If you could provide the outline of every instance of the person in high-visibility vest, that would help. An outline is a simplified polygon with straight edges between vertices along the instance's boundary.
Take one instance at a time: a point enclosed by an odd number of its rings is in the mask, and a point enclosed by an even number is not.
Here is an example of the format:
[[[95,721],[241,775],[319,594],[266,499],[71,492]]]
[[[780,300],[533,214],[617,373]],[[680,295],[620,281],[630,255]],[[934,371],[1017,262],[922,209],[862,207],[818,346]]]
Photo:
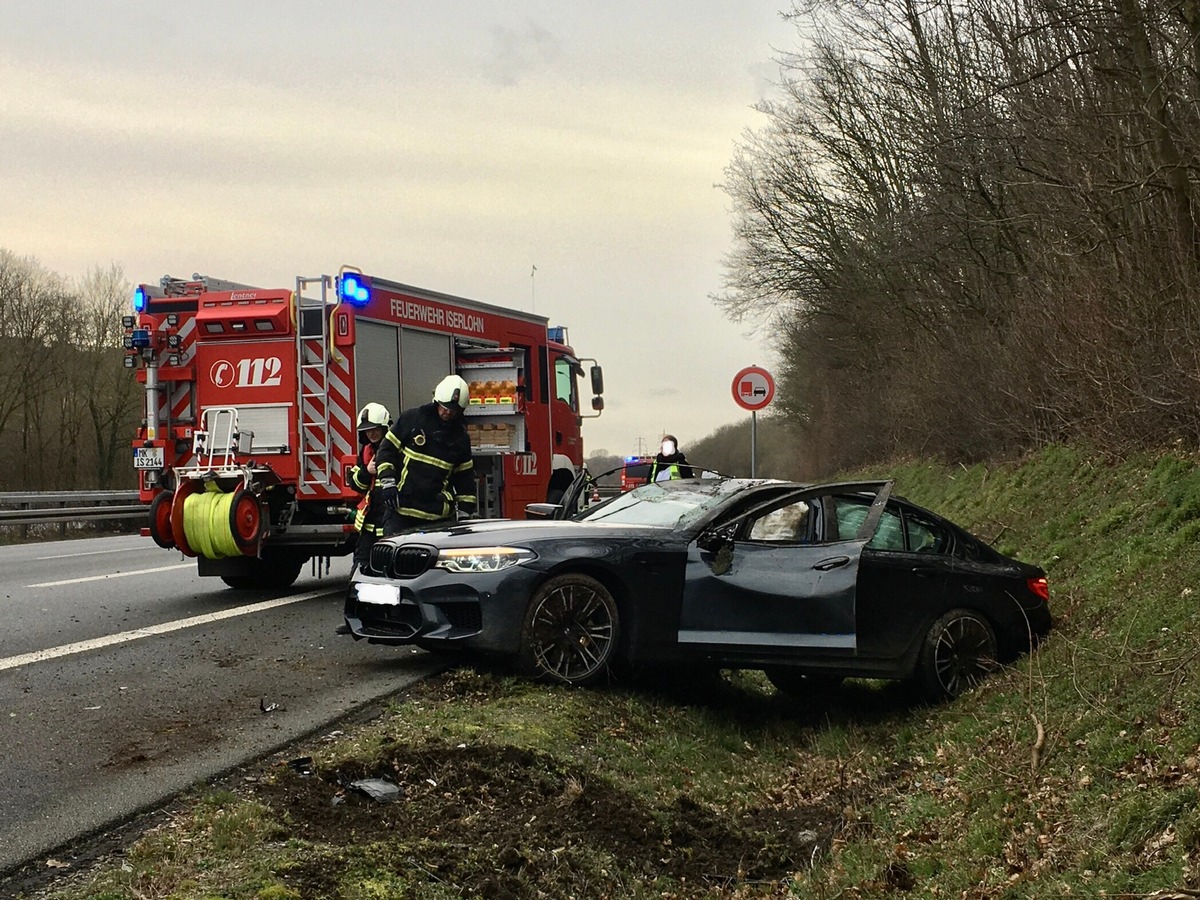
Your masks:
[[[693,468],[689,465],[683,452],[679,450],[677,439],[672,435],[664,435],[660,448],[650,466],[648,481],[653,482],[694,477]]]
[[[386,508],[376,481],[377,467],[376,457],[381,443],[392,423],[390,412],[381,404],[372,402],[367,404],[360,410],[357,427],[360,446],[356,463],[349,471],[347,480],[351,487],[362,494],[356,510],[354,525],[359,534],[354,553],[354,564],[360,568],[365,567],[369,559],[370,551],[376,540],[382,536]]]
[[[388,431],[381,443],[377,461],[378,484],[385,507],[384,536],[390,536],[402,530],[447,519],[456,512],[473,515],[477,502],[475,476],[470,440],[463,421],[463,414],[469,402],[469,386],[459,375],[449,375],[435,387],[432,402],[404,411]]]

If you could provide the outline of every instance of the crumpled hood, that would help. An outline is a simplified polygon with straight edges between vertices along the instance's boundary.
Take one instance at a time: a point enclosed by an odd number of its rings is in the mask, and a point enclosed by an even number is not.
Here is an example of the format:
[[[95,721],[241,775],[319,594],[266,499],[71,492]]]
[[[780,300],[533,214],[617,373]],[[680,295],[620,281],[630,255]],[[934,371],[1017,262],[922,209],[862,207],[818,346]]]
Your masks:
[[[673,534],[673,529],[656,526],[641,526],[622,524],[577,522],[566,520],[502,520],[471,520],[427,531],[409,532],[384,539],[397,543],[416,543],[445,547],[479,546],[483,544],[512,544],[519,545],[547,540],[565,540],[574,542],[591,538],[603,539],[617,537],[632,539],[640,536],[660,540]]]

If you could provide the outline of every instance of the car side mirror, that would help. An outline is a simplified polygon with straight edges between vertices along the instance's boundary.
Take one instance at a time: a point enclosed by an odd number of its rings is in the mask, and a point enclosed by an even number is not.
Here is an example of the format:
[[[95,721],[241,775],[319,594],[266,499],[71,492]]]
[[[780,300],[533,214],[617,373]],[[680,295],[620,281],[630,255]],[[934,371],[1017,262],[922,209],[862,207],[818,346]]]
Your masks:
[[[590,367],[590,376],[592,389],[592,393],[596,395],[602,394],[604,390],[603,377],[602,369],[600,365],[594,365]]]
[[[591,405],[592,409],[598,412],[602,411],[604,408],[604,399],[599,396],[594,396],[591,400]]]
[[[527,519],[547,520],[554,519],[562,509],[562,505],[551,503],[540,502],[527,504],[525,510]]]
[[[697,545],[703,550],[710,552],[718,552],[723,546],[733,544],[737,528],[736,523],[727,523],[707,530],[701,533],[697,540]]]

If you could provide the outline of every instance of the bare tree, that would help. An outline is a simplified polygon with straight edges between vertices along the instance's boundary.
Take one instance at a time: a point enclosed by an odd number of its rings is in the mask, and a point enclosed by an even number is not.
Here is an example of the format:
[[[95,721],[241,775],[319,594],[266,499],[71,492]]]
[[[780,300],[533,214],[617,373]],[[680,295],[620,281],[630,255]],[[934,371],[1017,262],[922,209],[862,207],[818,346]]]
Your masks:
[[[756,322],[772,336],[784,359],[782,399],[807,446],[843,465],[900,453],[932,453],[967,459],[1078,437],[1135,445],[1180,436],[1200,442],[1196,381],[1200,359],[1197,306],[1196,149],[1200,144],[1196,104],[1198,14],[1193,9],[1138,0],[1066,5],[1055,0],[934,0],[818,0],[790,11],[809,37],[802,51],[783,58],[780,97],[762,106],[767,127],[747,135],[727,171],[725,189],[735,203],[734,246],[726,260],[726,290],[715,299],[734,319]]]
[[[32,257],[18,258],[9,252],[0,250],[0,319],[4,330],[0,334],[7,351],[0,360],[0,430],[10,451],[9,477],[22,486],[40,486],[46,483],[50,471],[61,466],[65,444],[71,440],[50,426],[54,392],[64,364],[62,348],[70,345],[69,296],[64,280],[47,270]]]
[[[137,383],[121,365],[121,314],[130,291],[119,268],[95,269],[74,285],[43,267],[37,260],[0,249],[0,382],[0,450],[9,461],[0,480],[7,488],[92,488],[132,482],[132,474],[119,466],[139,415]]]
[[[128,311],[132,289],[119,266],[113,264],[106,268],[94,267],[77,285],[81,313],[79,343],[82,364],[78,371],[94,453],[93,483],[104,488],[132,481],[128,447],[139,417],[140,387],[129,371],[122,366],[122,342],[124,333],[120,318]]]

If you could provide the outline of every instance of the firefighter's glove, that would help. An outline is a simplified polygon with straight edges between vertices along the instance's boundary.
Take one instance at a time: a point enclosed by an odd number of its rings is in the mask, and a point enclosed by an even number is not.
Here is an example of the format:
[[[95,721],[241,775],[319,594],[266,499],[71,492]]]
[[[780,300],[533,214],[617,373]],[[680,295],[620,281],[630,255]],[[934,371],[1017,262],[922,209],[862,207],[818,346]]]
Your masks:
[[[393,478],[383,478],[378,481],[377,485],[380,491],[381,501],[385,507],[398,511],[399,507],[399,495],[396,480]]]

